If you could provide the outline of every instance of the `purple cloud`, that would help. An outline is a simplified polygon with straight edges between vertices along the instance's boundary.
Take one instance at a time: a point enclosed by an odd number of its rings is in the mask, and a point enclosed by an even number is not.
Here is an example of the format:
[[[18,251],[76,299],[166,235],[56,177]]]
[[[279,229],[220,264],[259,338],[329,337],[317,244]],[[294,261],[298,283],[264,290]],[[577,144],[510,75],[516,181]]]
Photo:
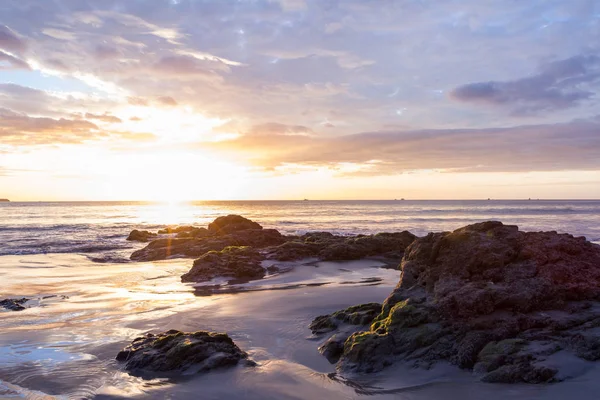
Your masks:
[[[595,92],[589,89],[586,85],[596,82],[600,79],[600,58],[593,55],[577,56],[544,65],[536,75],[510,81],[492,81],[471,83],[457,87],[450,93],[450,97],[463,102],[480,103],[509,108],[513,114],[524,115],[546,110],[557,110],[575,107],[585,100],[589,100],[595,96]]]

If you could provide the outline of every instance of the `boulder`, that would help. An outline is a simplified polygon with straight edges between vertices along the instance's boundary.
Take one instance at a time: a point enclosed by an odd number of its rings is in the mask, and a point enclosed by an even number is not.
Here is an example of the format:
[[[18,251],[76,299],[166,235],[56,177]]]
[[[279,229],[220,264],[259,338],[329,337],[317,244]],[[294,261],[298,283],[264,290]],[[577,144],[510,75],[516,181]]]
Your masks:
[[[310,243],[306,243],[298,241],[288,241],[272,249],[269,253],[269,258],[281,261],[293,261],[316,257],[320,251],[320,247]]]
[[[173,329],[163,333],[155,334],[149,333],[133,340],[131,344],[118,353],[115,360],[126,363],[124,369],[131,374],[139,376],[150,375],[163,375],[175,373],[204,373],[219,368],[234,366],[243,361],[247,366],[255,364],[248,360],[248,355],[240,349],[227,334],[201,331],[191,333],[181,332]]]
[[[199,228],[191,227],[191,229],[180,231],[177,233],[176,237],[179,238],[203,238],[211,235],[211,233],[205,228]]]
[[[362,235],[346,238],[338,243],[334,243],[326,247],[319,253],[319,257],[324,260],[352,260],[359,259],[371,256],[378,256],[392,258],[399,260],[403,257],[404,251],[417,237],[408,231],[403,232],[385,233],[380,233],[373,235]]]
[[[321,335],[325,333],[336,332],[328,338],[324,344],[319,347],[319,352],[325,356],[331,363],[336,363],[339,359],[343,352],[345,342],[351,334],[363,329],[372,322],[377,315],[381,312],[382,304],[378,303],[369,303],[351,307],[327,315],[317,316],[308,327],[314,335]]]
[[[417,239],[407,248],[401,264],[401,277],[398,286],[385,301],[381,311],[366,331],[353,333],[346,341],[338,367],[340,371],[375,372],[399,359],[425,367],[442,360],[451,362],[462,368],[475,370],[482,380],[490,382],[522,382],[533,383],[552,382],[562,375],[551,360],[557,352],[566,351],[587,360],[600,360],[600,343],[597,330],[600,324],[600,247],[580,237],[552,232],[521,232],[517,227],[492,221],[467,226],[453,232],[433,233]]]
[[[132,253],[131,260],[138,261],[151,261],[182,257],[197,257],[207,252],[215,250],[219,251],[228,246],[237,245],[237,242],[230,238],[218,237],[220,238],[210,237],[205,238],[163,238],[152,241],[145,247]]]
[[[149,239],[154,238],[158,235],[157,234],[144,230],[132,230],[126,240],[131,241],[147,242]]]
[[[416,237],[408,231],[392,233],[381,233],[374,235],[342,236],[337,236],[327,232],[313,232],[297,237],[290,237],[287,242],[272,250],[268,258],[284,261],[298,260],[315,257],[327,261],[334,261],[355,260],[370,257],[376,257],[386,259],[393,259],[392,264],[397,267],[406,247],[412,243]]]
[[[279,232],[273,229],[262,229],[258,230],[250,229],[229,234],[204,237],[200,236],[184,238],[163,238],[155,240],[148,244],[145,248],[135,251],[130,258],[136,261],[147,261],[160,260],[172,258],[185,257],[195,258],[203,255],[210,251],[220,251],[229,246],[249,246],[260,248],[281,244],[285,239]]]
[[[192,269],[181,277],[182,282],[201,282],[208,281],[217,277],[224,277],[246,281],[264,278],[266,270],[260,265],[264,257],[256,250],[247,246],[236,247],[231,246],[219,251],[210,251],[194,261]]]
[[[261,225],[246,218],[238,215],[229,215],[216,218],[213,222],[209,224],[208,229],[211,232],[215,234],[222,235],[231,233],[250,229],[255,230],[263,229]]]
[[[176,233],[176,234],[193,231],[193,230],[198,229],[200,229],[193,226],[169,226],[165,228],[158,231],[158,234],[171,234]]]

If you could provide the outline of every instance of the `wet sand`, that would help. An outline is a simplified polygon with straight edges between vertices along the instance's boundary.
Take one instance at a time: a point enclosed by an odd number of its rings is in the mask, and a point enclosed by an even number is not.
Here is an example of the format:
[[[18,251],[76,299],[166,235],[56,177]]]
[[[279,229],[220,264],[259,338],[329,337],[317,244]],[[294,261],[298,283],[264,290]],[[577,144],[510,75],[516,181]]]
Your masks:
[[[578,378],[554,385],[496,385],[479,383],[470,374],[448,365],[439,365],[428,371],[399,365],[379,373],[343,378],[335,375],[335,368],[316,351],[323,339],[311,336],[308,326],[313,317],[360,303],[383,301],[398,281],[399,271],[382,268],[380,262],[367,260],[339,263],[328,262],[288,264],[289,272],[270,276],[263,280],[230,286],[213,287],[209,284],[200,288],[180,283],[179,276],[190,268],[190,259],[148,263],[106,264],[93,263],[84,255],[54,255],[0,256],[1,297],[32,297],[27,310],[20,312],[0,311],[0,398],[91,398],[198,399],[238,398],[243,399],[352,399],[361,397],[400,399],[595,399],[600,387],[600,373],[593,363],[573,363],[574,373]],[[173,381],[163,379],[145,380],[129,376],[113,358],[119,350],[142,333],[163,331],[168,329],[225,331],[259,364],[254,368],[239,367],[198,376],[185,376]]]

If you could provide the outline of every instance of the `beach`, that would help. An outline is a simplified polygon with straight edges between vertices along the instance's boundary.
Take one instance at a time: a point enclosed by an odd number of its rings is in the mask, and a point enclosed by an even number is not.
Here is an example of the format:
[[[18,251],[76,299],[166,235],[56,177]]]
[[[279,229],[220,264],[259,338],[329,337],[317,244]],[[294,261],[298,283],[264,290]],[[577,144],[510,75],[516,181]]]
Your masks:
[[[573,364],[575,378],[555,384],[529,385],[519,384],[503,385],[480,382],[469,372],[441,363],[428,370],[398,364],[377,373],[343,376],[316,350],[326,339],[310,333],[309,325],[315,317],[357,304],[383,301],[398,283],[399,270],[387,268],[378,260],[368,259],[339,262],[308,260],[287,263],[285,272],[270,274],[263,279],[216,288],[196,283],[182,283],[179,277],[190,269],[191,259],[180,259],[146,262],[123,261],[134,250],[144,245],[125,242],[129,226],[125,226],[117,239],[123,243],[123,248],[104,250],[112,255],[94,263],[103,252],[83,253],[12,254],[0,256],[1,298],[31,298],[23,312],[0,311],[0,397],[99,399],[137,398],[174,399],[202,398],[293,399],[317,398],[350,399],[365,397],[399,399],[560,399],[571,397],[591,399],[598,390],[600,372],[594,363],[585,362]],[[202,375],[182,376],[175,379],[158,378],[146,380],[128,375],[115,359],[116,354],[134,338],[148,332],[163,332],[171,329],[186,331],[204,330],[227,333],[258,364],[252,368],[239,366]],[[541,218],[550,221],[557,215]],[[110,262],[115,257],[121,262]],[[331,225],[323,224],[326,231]]]

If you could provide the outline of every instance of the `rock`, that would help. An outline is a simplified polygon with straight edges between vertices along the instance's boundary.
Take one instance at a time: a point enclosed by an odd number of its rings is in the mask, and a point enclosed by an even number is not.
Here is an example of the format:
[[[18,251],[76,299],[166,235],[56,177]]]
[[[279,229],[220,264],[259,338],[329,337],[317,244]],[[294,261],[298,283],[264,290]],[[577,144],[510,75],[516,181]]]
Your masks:
[[[230,238],[237,242],[239,246],[250,246],[258,248],[262,248],[270,246],[274,246],[282,244],[285,240],[285,239],[280,232],[274,229],[246,229],[248,230],[237,231],[230,234],[221,236]]]
[[[25,303],[30,300],[27,298],[23,298],[19,299],[8,299],[0,300],[0,307],[2,307],[8,310],[13,311],[22,311],[26,309],[27,308],[22,305],[25,304]]]
[[[344,344],[350,335],[370,324],[373,320],[381,311],[382,305],[378,303],[367,303],[349,308],[326,315],[319,316],[313,320],[309,327],[313,334],[318,335],[334,331],[337,332],[329,337],[324,344],[319,347],[319,352],[325,356],[328,360],[332,364],[337,362],[342,354],[344,349]]]
[[[160,238],[152,241],[145,248],[135,251],[130,258],[135,261],[151,261],[182,257],[198,258],[210,251],[220,251],[229,246],[249,246],[260,248],[280,245],[287,240],[276,229],[264,229],[258,224],[240,216],[231,215],[226,217],[220,217],[210,224],[208,229],[190,226],[172,227],[159,231],[159,233],[177,233],[176,238]]]
[[[176,234],[188,232],[193,231],[197,229],[201,229],[193,226],[175,226],[177,227],[171,226],[169,226],[165,228],[158,231],[158,234],[171,234],[176,233]]]
[[[157,236],[157,234],[145,230],[139,231],[141,230],[132,230],[126,240],[131,241],[147,242],[150,238],[153,238]]]
[[[181,277],[182,282],[202,282],[210,280],[217,277],[227,277],[245,281],[264,278],[266,270],[260,265],[264,257],[256,250],[247,246],[237,247],[231,246],[219,251],[212,251],[207,253],[195,260],[192,269]]]
[[[222,235],[231,233],[250,229],[255,230],[263,229],[261,225],[248,219],[238,215],[230,215],[226,216],[219,217],[209,224],[208,229],[211,232],[215,234]]]
[[[227,246],[236,245],[231,240],[227,240],[212,238],[199,239],[191,238],[161,238],[151,242],[145,247],[132,253],[131,260],[138,261],[150,261],[181,257],[197,257],[209,251],[216,250],[221,250]]]
[[[205,228],[199,228],[191,227],[191,229],[178,232],[176,236],[178,238],[203,238],[211,235],[211,233]]]
[[[368,303],[349,307],[343,310],[338,311],[328,315],[324,315],[316,317],[309,326],[309,328],[313,334],[321,334],[335,330],[340,324],[361,325],[369,325],[381,312],[382,304],[378,303]]]
[[[248,355],[240,349],[227,334],[201,331],[190,333],[181,332],[176,330],[170,330],[164,333],[156,334],[149,333],[144,336],[134,339],[131,344],[118,353],[116,360],[125,363],[125,368],[131,375],[144,375],[149,373],[155,375],[175,372],[196,373],[204,373],[218,368],[234,366],[244,360],[248,366],[254,364],[247,360]]]
[[[416,237],[408,231],[393,233],[380,233],[375,235],[341,236],[336,236],[328,232],[312,232],[291,240],[274,249],[269,255],[270,258],[285,261],[296,260],[315,257],[327,261],[339,261],[360,259],[375,256],[387,259],[392,258],[396,261],[391,264],[398,265],[405,249]]]
[[[269,254],[269,258],[281,261],[293,261],[316,257],[320,250],[319,246],[315,246],[315,245],[297,241],[288,241],[274,248]]]
[[[319,352],[326,357],[331,364],[335,364],[339,359],[343,353],[344,347],[345,342],[349,336],[348,334],[340,333],[336,333],[329,338],[325,343],[318,348]]]
[[[338,368],[341,372],[355,371],[370,372],[379,370],[396,360],[412,361],[417,365],[428,366],[438,361],[448,361],[467,369],[473,368],[485,382],[514,382],[541,383],[555,381],[558,370],[544,362],[561,348],[587,360],[600,360],[600,342],[597,338],[600,320],[600,246],[570,235],[553,232],[521,232],[517,227],[491,221],[467,226],[453,232],[433,233],[417,239],[406,249],[401,265],[400,283],[384,303],[381,312],[366,331],[354,333],[346,340]]]
[[[402,232],[388,233],[379,233],[375,235],[360,235],[356,237],[346,238],[341,243],[337,243],[327,246],[319,253],[319,257],[324,260],[350,260],[359,259],[371,256],[380,256],[392,258],[401,259],[406,248],[415,240],[416,236],[406,230]]]

